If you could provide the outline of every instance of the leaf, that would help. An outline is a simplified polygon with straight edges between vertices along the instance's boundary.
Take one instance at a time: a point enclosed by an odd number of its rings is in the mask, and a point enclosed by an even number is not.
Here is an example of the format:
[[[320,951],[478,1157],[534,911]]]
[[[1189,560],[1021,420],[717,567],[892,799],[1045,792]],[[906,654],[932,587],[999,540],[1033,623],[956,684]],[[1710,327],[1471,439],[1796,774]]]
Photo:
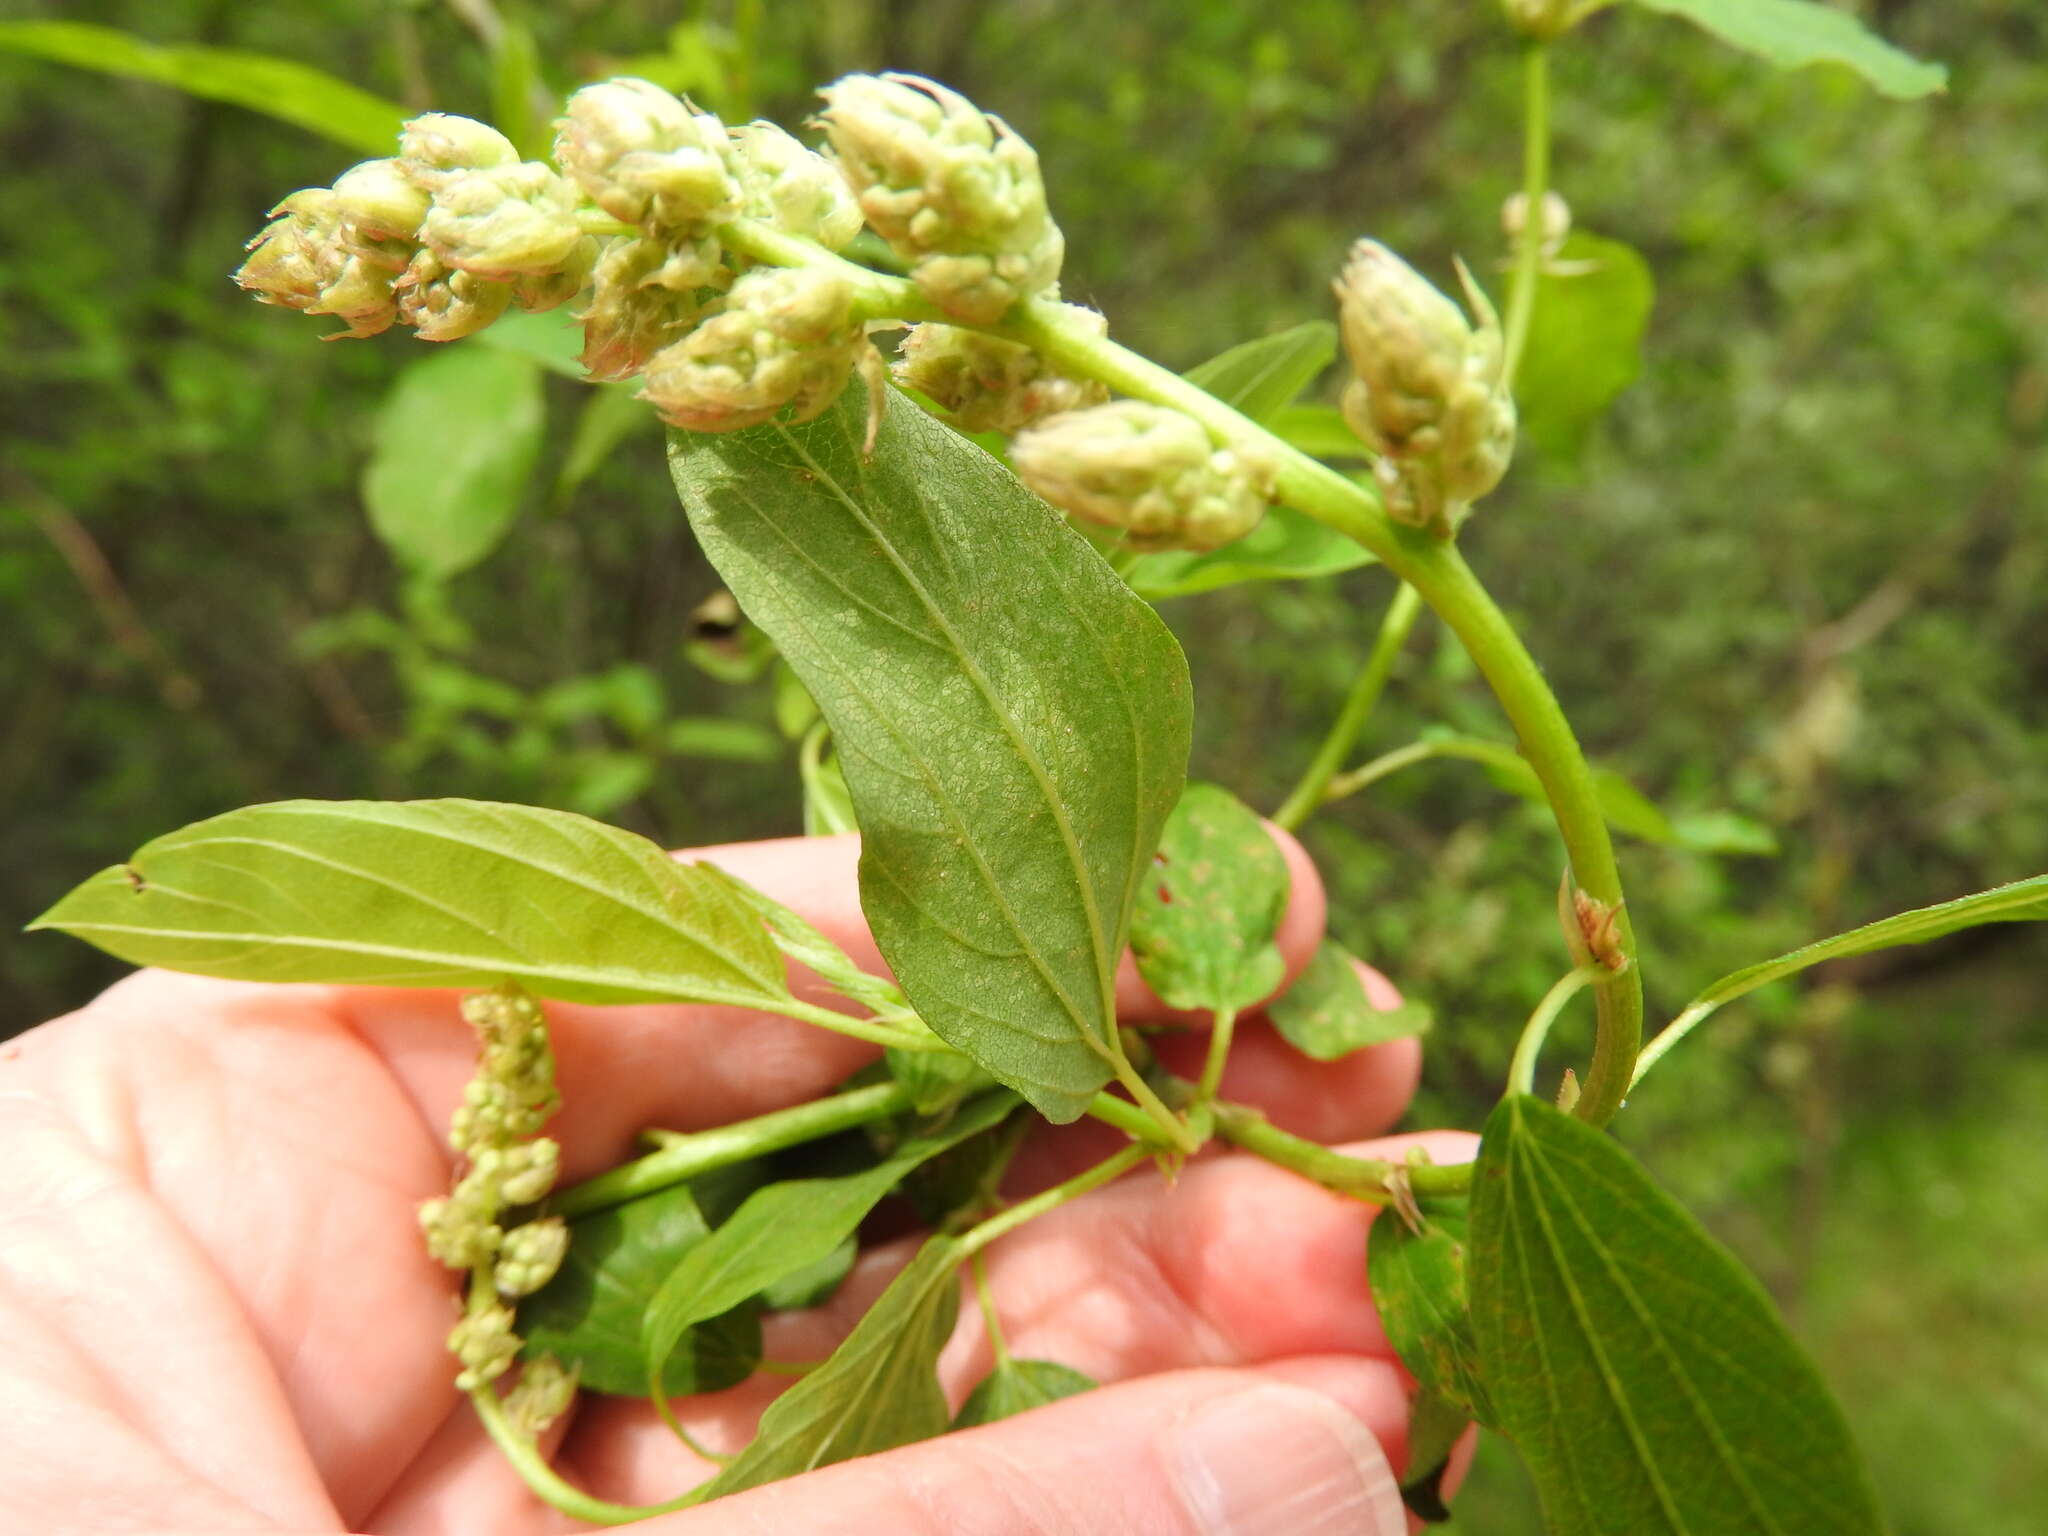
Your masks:
[[[884,1051],[884,1060],[892,1078],[911,1092],[913,1112],[922,1115],[936,1114],[952,1106],[969,1093],[983,1090],[993,1084],[987,1073],[971,1059],[954,1051],[906,1050],[892,1047]]]
[[[859,831],[850,795],[836,755],[826,756],[823,748],[830,731],[820,723],[806,738],[799,755],[799,771],[803,794],[804,831],[806,836],[828,836]]]
[[[593,1003],[676,1000],[768,1007],[788,998],[782,959],[753,910],[704,867],[679,864],[646,839],[566,812],[474,801],[445,800],[394,803],[286,801],[228,812],[159,838],[78,887],[30,926],[68,931],[129,962],[243,980],[407,986],[482,986],[513,978],[543,997]]]
[[[721,716],[685,716],[671,719],[661,727],[660,738],[663,750],[676,756],[718,761],[754,763],[772,763],[783,755],[783,747],[772,733],[753,722]]]
[[[1428,1007],[1408,1000],[1391,1010],[1378,1009],[1368,997],[1354,957],[1342,945],[1326,937],[1320,942],[1310,962],[1293,984],[1263,1010],[1268,1020],[1290,1045],[1315,1060],[1329,1062],[1364,1048],[1427,1032],[1434,1022]]]
[[[1001,1420],[1096,1388],[1098,1383],[1080,1371],[1053,1361],[1030,1359],[1007,1359],[998,1364],[972,1391],[951,1423],[952,1430],[971,1428]]]
[[[965,1108],[941,1129],[911,1138],[875,1166],[847,1176],[781,1181],[756,1190],[708,1239],[691,1247],[665,1277],[647,1307],[640,1337],[643,1382],[691,1327],[728,1310],[793,1273],[825,1260],[912,1168],[1008,1117],[1016,1102],[1010,1094],[997,1091]]]
[[[703,1489],[703,1497],[714,1498],[942,1434],[948,1426],[948,1406],[936,1372],[938,1355],[952,1331],[960,1296],[956,1271],[964,1256],[958,1239],[931,1237],[824,1364],[807,1375],[767,1408],[751,1445]]]
[[[1076,1118],[1118,1060],[1113,982],[1137,885],[1182,783],[1191,723],[1187,666],[1169,632],[1066,524],[992,460],[891,391],[873,459],[861,456],[868,402],[854,390],[816,422],[713,436],[672,435],[670,456],[679,495],[706,552],[744,609],[775,641],[826,716],[863,833],[861,898],[883,956],[929,1026],[1060,1123]]]
[[[1288,405],[1276,413],[1264,424],[1291,446],[1320,459],[1361,460],[1371,457],[1370,450],[1350,428],[1337,408],[1318,404]]]
[[[802,1310],[820,1305],[829,1300],[850,1272],[859,1252],[857,1237],[849,1236],[821,1259],[785,1274],[762,1290],[760,1300],[766,1309],[778,1311]]]
[[[580,1369],[579,1384],[600,1392],[645,1397],[648,1376],[641,1351],[641,1325],[649,1301],[664,1276],[710,1231],[689,1185],[678,1185],[571,1221],[569,1250],[557,1275],[539,1291],[519,1302],[517,1320],[527,1359],[550,1353]],[[705,1321],[671,1352],[663,1377],[664,1390],[677,1395],[720,1390],[750,1377],[761,1357],[759,1307],[745,1301],[722,1316]]]
[[[1640,372],[1642,342],[1654,300],[1654,283],[1648,263],[1633,248],[1613,240],[1574,230],[1540,279],[1515,392],[1521,432],[1545,451],[1565,460],[1577,460],[1594,423]]]
[[[1914,99],[1946,90],[1947,72],[1942,65],[1922,63],[1869,32],[1848,12],[1809,0],[1634,0],[1642,8],[1684,18],[1735,47],[1758,55],[1779,68],[1790,69],[1826,62],[1847,66],[1882,94],[1901,99]]]
[[[1338,350],[1337,326],[1327,321],[1313,321],[1233,347],[1188,371],[1184,377],[1256,422],[1266,424],[1332,363]]]
[[[1172,1008],[1230,1011],[1250,1006],[1271,994],[1283,978],[1286,964],[1274,940],[1287,903],[1290,882],[1286,861],[1258,816],[1228,791],[1212,784],[1189,783],[1169,820],[1137,899],[1130,941],[1140,972],[1156,994]]]
[[[362,488],[373,529],[404,566],[424,575],[444,580],[481,561],[498,546],[516,518],[540,448],[545,416],[539,372],[534,363],[511,354],[466,347],[443,350],[402,370],[380,410]]]
[[[772,941],[783,955],[810,970],[836,991],[879,1015],[908,1012],[907,998],[890,978],[863,971],[842,948],[797,912],[713,865],[705,866],[711,877],[724,884],[736,900],[750,906],[764,923]]]
[[[1882,1530],[1871,1491],[1839,1410],[1758,1283],[1607,1136],[1531,1096],[1506,1098],[1488,1119],[1474,1176],[1469,1279],[1481,1370],[1500,1429],[1515,1441],[1539,1489],[1547,1529],[1582,1536],[1767,1532],[1775,1536],[1853,1536]]]
[[[242,107],[308,130],[348,147],[375,156],[393,155],[407,110],[317,69],[295,61],[251,52],[198,45],[156,45],[114,28],[63,21],[0,22],[0,51],[26,54],[103,73],[141,79],[171,87],[197,97]]]
[[[587,384],[595,384],[579,359],[584,345],[584,332],[568,305],[540,312],[510,311],[465,341],[465,350],[480,348],[510,354],[534,362],[551,373]],[[638,399],[631,383],[597,385],[592,396],[630,401]],[[641,417],[651,423],[659,423],[651,408],[643,401],[636,406]]]
[[[1669,819],[1674,840],[1678,846],[1700,853],[1732,855],[1773,856],[1780,852],[1777,838],[1768,826],[1751,818],[1727,811],[1680,812]]]
[[[1351,539],[1291,507],[1270,506],[1259,526],[1243,538],[1212,552],[1164,551],[1140,555],[1125,574],[1132,590],[1151,601],[1200,593],[1243,582],[1306,579],[1340,572],[1374,562],[1373,557]]]
[[[589,391],[579,412],[552,491],[553,506],[558,510],[566,508],[579,488],[604,466],[628,439],[642,433],[651,434],[660,426],[659,418],[625,385],[604,385]]]
[[[2000,922],[2048,921],[2048,875],[2042,875],[1883,919],[1732,973],[1700,993],[1684,1011],[1710,1010],[1754,990],[1823,962],[1887,948],[1923,943],[1966,928]]]
[[[1466,1263],[1470,1219],[1467,1201],[1446,1199],[1424,1206],[1425,1224],[1418,1233],[1391,1211],[1381,1213],[1372,1227],[1367,1246],[1368,1284],[1391,1346],[1418,1382],[1461,1410],[1464,1419],[1491,1420],[1492,1413],[1480,1367],[1467,1300]],[[1411,1464],[1411,1473],[1427,1469]]]

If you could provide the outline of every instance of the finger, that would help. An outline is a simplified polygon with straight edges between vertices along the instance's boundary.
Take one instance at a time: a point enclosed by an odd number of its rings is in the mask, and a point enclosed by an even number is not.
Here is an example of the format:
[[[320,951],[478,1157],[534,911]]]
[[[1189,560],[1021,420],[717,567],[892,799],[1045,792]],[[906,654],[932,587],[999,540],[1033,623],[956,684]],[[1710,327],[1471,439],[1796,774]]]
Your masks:
[[[1407,1387],[1367,1291],[1365,1253],[1375,1207],[1337,1196],[1256,1158],[1231,1155],[1194,1163],[1171,1186],[1151,1173],[1135,1175],[1042,1217],[987,1250],[987,1271],[1008,1348],[1015,1357],[1057,1360],[1105,1383],[1194,1368],[1239,1368],[1318,1358],[1375,1363],[1393,1400],[1404,1404]],[[571,1435],[566,1456],[603,1496],[633,1503],[667,1497],[703,1473],[643,1403],[612,1399],[585,1411]],[[768,1360],[807,1361],[826,1357],[915,1250],[908,1240],[866,1253],[840,1292],[821,1309],[768,1318],[764,1339]],[[683,1422],[699,1440],[716,1449],[736,1449],[750,1438],[754,1419],[780,1385],[759,1377],[747,1386],[679,1406]],[[993,1353],[979,1309],[967,1306],[940,1360],[941,1378],[956,1405],[991,1368]],[[1469,1160],[1477,1139],[1457,1132],[1361,1143],[1357,1154],[1398,1159],[1418,1145],[1442,1163]],[[1405,1458],[1404,1406],[1377,1427],[1397,1465]]]
[[[885,1530],[907,1536],[1233,1536],[1404,1536],[1407,1526],[1394,1475],[1370,1430],[1329,1396],[1249,1372],[1207,1371],[1174,1374],[1088,1393],[1010,1420],[835,1467],[652,1523],[649,1536],[764,1536],[778,1532],[867,1533]]]

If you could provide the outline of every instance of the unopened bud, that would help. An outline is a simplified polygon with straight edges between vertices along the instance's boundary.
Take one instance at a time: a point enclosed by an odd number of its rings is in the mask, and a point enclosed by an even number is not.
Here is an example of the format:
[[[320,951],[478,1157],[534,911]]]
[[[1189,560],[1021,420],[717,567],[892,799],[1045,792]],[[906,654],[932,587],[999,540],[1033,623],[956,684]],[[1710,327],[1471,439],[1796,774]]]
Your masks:
[[[1547,190],[1541,201],[1540,245],[1546,255],[1554,255],[1569,234],[1572,222],[1571,210],[1565,199],[1554,190]],[[1501,222],[1503,233],[1511,245],[1519,242],[1526,228],[1528,199],[1525,193],[1517,191],[1504,200],[1501,212]]]
[[[479,1156],[478,1168],[484,1168],[483,1158],[495,1155],[496,1186],[504,1203],[508,1205],[524,1205],[538,1201],[553,1187],[559,1168],[559,1145],[550,1138],[538,1138]]]
[[[517,1382],[503,1400],[504,1417],[516,1432],[528,1439],[538,1439],[573,1403],[577,1388],[579,1368],[566,1366],[553,1354],[544,1354],[526,1361]]]
[[[843,391],[865,339],[854,310],[852,286],[837,274],[806,268],[761,268],[739,277],[715,315],[647,362],[642,393],[670,424],[698,431],[725,431],[762,424],[790,407],[797,422],[814,419]]]
[[[422,248],[395,283],[399,320],[414,327],[422,341],[450,341],[466,337],[488,326],[505,312],[512,299],[512,286],[448,266],[434,251]]]
[[[456,1196],[429,1200],[420,1206],[418,1218],[430,1256],[449,1269],[468,1270],[493,1260],[505,1234],[491,1219],[480,1208],[474,1190],[465,1192],[459,1187]]]
[[[1453,303],[1386,247],[1368,240],[1358,242],[1337,284],[1343,342],[1355,376],[1340,401],[1348,424],[1380,455],[1373,469],[1390,515],[1403,522],[1449,532],[1470,503],[1497,485],[1513,452],[1515,413],[1503,378],[1500,328],[1493,309],[1461,265],[1459,270],[1469,302],[1481,321],[1475,329]]]
[[[826,104],[821,119],[866,220],[912,267],[912,275],[928,299],[954,318],[975,324],[993,324],[1017,301],[1043,293],[1057,281],[1064,252],[1064,239],[1049,214],[1037,156],[1007,125],[943,86],[913,75],[848,75],[821,92]]]
[[[576,298],[590,283],[599,252],[599,241],[586,235],[574,245],[559,265],[545,272],[517,277],[513,281],[514,298],[519,307],[529,312],[540,312],[556,308]]]
[[[569,1236],[567,1226],[561,1216],[540,1218],[510,1229],[504,1235],[493,1270],[493,1283],[501,1296],[520,1297],[536,1292],[555,1275],[567,1250]]]
[[[1107,402],[1108,388],[1094,381],[1071,378],[1052,369],[1037,352],[1023,345],[940,323],[913,325],[902,343],[893,371],[899,382],[926,395],[952,415],[963,431],[1013,434],[1045,417]],[[1071,305],[1066,309],[1073,326],[1097,336],[1107,335],[1107,320],[1095,312]]]
[[[645,80],[620,78],[585,87],[570,96],[565,116],[557,122],[555,159],[603,211],[622,221],[668,231],[730,218],[739,209],[740,191],[726,130],[714,115],[697,112],[667,91]]]
[[[788,233],[814,240],[835,252],[849,243],[862,229],[864,218],[845,180],[834,165],[773,123],[756,122],[731,130],[731,140],[738,159],[744,191],[744,213]]]
[[[1018,437],[1011,446],[1012,465],[1027,485],[1050,503],[1084,519],[1126,531],[1133,546],[1151,549],[1213,550],[1250,532],[1263,517],[1271,477],[1237,450],[1214,448],[1203,426],[1182,413],[1143,402],[1123,401],[1051,417]]]
[[[250,256],[235,275],[235,281],[263,302],[342,319],[352,336],[365,337],[384,331],[401,314],[393,286],[406,258],[381,246],[352,240],[344,221],[341,200],[332,189],[320,188],[297,191],[273,209],[274,221],[249,242]]]
[[[335,211],[346,228],[359,240],[415,243],[430,203],[430,195],[406,175],[400,160],[387,158],[362,162],[344,173],[334,184]],[[394,269],[403,267],[406,257],[399,256]]]
[[[484,123],[463,116],[429,112],[406,122],[401,130],[399,158],[404,174],[431,192],[450,173],[517,164],[520,156],[510,139]]]
[[[1544,41],[1554,39],[1568,30],[1589,11],[1598,0],[1503,0],[1503,6],[1509,22],[1525,36]]]
[[[685,252],[654,239],[630,238],[608,242],[595,267],[593,300],[581,316],[586,340],[580,362],[595,379],[620,380],[639,373],[656,353],[687,335],[698,323],[702,310],[694,291],[700,284],[667,285],[664,276],[689,263]]]
[[[447,1346],[464,1366],[455,1383],[460,1391],[470,1391],[491,1381],[503,1374],[517,1356],[521,1343],[514,1330],[514,1312],[508,1305],[496,1304],[463,1316],[448,1337]]]
[[[434,191],[431,208],[420,228],[420,238],[450,267],[500,280],[549,274],[559,268],[586,238],[576,220],[574,195],[566,182],[541,162],[527,162],[450,175]]]

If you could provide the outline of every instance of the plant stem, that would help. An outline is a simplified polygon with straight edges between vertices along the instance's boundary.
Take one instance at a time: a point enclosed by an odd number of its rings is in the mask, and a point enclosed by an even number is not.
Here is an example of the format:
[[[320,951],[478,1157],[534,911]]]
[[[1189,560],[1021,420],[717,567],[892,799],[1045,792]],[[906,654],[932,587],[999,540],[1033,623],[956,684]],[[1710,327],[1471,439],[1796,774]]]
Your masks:
[[[1534,659],[1451,542],[1392,520],[1373,492],[1305,454],[1182,377],[1109,340],[1074,325],[1067,305],[1032,299],[986,332],[1026,344],[1072,375],[1094,379],[1122,393],[1183,410],[1225,441],[1252,442],[1277,466],[1274,497],[1350,537],[1411,585],[1459,638],[1501,704],[1556,816],[1578,888],[1620,910],[1616,932],[1623,954],[1634,959],[1634,938],[1610,838],[1583,752]],[[1593,1061],[1575,1113],[1596,1126],[1609,1121],[1626,1090],[1641,1036],[1642,996],[1639,966],[1631,964],[1597,984],[1599,1023]],[[746,220],[719,227],[721,240],[745,254],[777,264],[824,266],[849,276],[867,313],[913,320],[941,319],[913,285],[847,262],[822,248]],[[1118,1071],[1127,1088],[1136,1075]]]
[[[1167,1143],[1181,1152],[1191,1155],[1200,1148],[1200,1143],[1183,1120],[1161,1100],[1120,1050],[1112,1057],[1118,1080],[1145,1113],[1150,1122],[1163,1134]]]
[[[1104,1161],[1063,1182],[1012,1206],[972,1228],[960,1240],[965,1258],[977,1254],[1002,1235],[1112,1180],[1131,1168],[1155,1155],[1155,1148],[1141,1142],[1123,1149]]]
[[[1209,1046],[1193,1100],[1195,1107],[1212,1102],[1219,1088],[1233,1039],[1237,1010],[1233,1008],[1222,1008],[1215,1011]]]
[[[998,1370],[1007,1368],[1011,1358],[993,1297],[984,1256],[979,1250],[970,1255],[969,1262],[978,1302],[993,1355],[995,1365]]]
[[[1300,782],[1272,818],[1276,824],[1290,831],[1296,830],[1330,797],[1325,793],[1334,774],[1349,754],[1384,689],[1394,663],[1422,607],[1416,590],[1404,582],[1399,586],[1383,618],[1372,649],[1345,702]]]
[[[534,1494],[549,1505],[580,1520],[599,1525],[622,1525],[685,1508],[699,1500],[695,1491],[660,1505],[634,1506],[616,1504],[588,1495],[563,1479],[541,1455],[535,1442],[517,1432],[505,1417],[499,1397],[492,1387],[484,1384],[468,1393],[477,1414],[493,1442]]]
[[[574,1218],[655,1192],[711,1170],[840,1132],[913,1107],[911,1092],[899,1084],[887,1083],[861,1088],[709,1130],[675,1136],[658,1151],[612,1169],[550,1197],[543,1208],[548,1212]]]
[[[884,1047],[914,1052],[948,1051],[953,1048],[934,1036],[902,1030],[869,1019],[863,1020],[820,1006],[792,999],[775,1001],[770,1010],[777,1014]]]
[[[1105,1093],[1098,1093],[1086,1110],[1087,1115],[1113,1126],[1138,1140],[1164,1146],[1177,1146],[1177,1141],[1166,1136],[1164,1129],[1154,1117],[1132,1104]]]
[[[1550,101],[1547,45],[1533,40],[1524,50],[1524,122],[1523,215],[1505,325],[1503,376],[1511,389],[1525,348],[1535,303],[1545,239],[1543,212],[1549,185],[1550,135]]]
[[[1447,1194],[1463,1192],[1470,1184],[1470,1165],[1395,1164],[1385,1160],[1354,1158],[1276,1127],[1257,1110],[1218,1101],[1214,1106],[1216,1132],[1224,1139],[1265,1160],[1293,1171],[1332,1191],[1377,1204],[1389,1203],[1392,1197],[1388,1181],[1398,1170],[1407,1173],[1411,1188],[1418,1194]]]
[[[1635,1064],[1630,1083],[1631,1090],[1656,1063],[1696,1027],[1719,1008],[1719,1003],[1697,1003],[1689,1007],[1656,1035],[1641,1051]]]
[[[1568,972],[1551,987],[1533,1011],[1520,1037],[1510,1066],[1507,1091],[1511,1093],[1528,1094],[1533,1092],[1534,1069],[1544,1042],[1555,1020],[1569,1000],[1585,987],[1606,973],[1605,966],[1585,965]]]

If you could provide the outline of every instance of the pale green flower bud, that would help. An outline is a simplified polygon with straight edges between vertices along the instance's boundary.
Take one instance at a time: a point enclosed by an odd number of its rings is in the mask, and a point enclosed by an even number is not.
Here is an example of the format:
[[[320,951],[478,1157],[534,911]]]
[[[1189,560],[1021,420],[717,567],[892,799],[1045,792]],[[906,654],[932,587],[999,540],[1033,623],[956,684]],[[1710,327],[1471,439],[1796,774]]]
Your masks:
[[[1071,378],[1052,369],[1037,352],[1023,345],[942,324],[931,323],[912,326],[902,344],[893,371],[898,381],[925,394],[952,415],[963,431],[1013,434],[1045,417],[1107,402],[1108,388],[1096,382]],[[1107,320],[1095,312],[1071,305],[1066,311],[1074,324],[1098,336],[1107,335]]]
[[[1599,0],[1503,0],[1503,6],[1510,24],[1525,36],[1544,41],[1552,40],[1566,32],[1589,12]]]
[[[464,1367],[455,1382],[459,1390],[470,1391],[491,1381],[503,1374],[517,1356],[521,1342],[514,1331],[514,1314],[511,1307],[499,1304],[465,1315],[448,1335],[447,1346]]]
[[[1040,294],[1056,283],[1064,253],[1064,239],[1050,217],[1036,153],[1005,124],[943,86],[913,75],[849,75],[820,92],[827,104],[821,118],[841,167],[869,224],[912,264],[912,275],[926,296],[948,314],[972,324],[992,324],[1016,302]]]
[[[527,162],[450,175],[437,187],[418,236],[450,267],[500,280],[549,274],[559,268],[585,238],[575,216],[575,198],[568,184],[543,163]]]
[[[430,1256],[446,1267],[465,1271],[491,1261],[500,1248],[504,1232],[490,1217],[495,1214],[495,1202],[480,1201],[480,1189],[459,1187],[456,1195],[427,1201],[419,1208],[418,1217]],[[490,1210],[481,1208],[488,1202]]]
[[[517,1382],[503,1400],[504,1416],[517,1433],[528,1439],[538,1439],[574,1402],[580,1368],[566,1366],[553,1354],[544,1354],[526,1361]]]
[[[675,248],[654,239],[629,238],[608,242],[596,264],[593,302],[581,315],[586,339],[580,362],[594,379],[622,380],[640,372],[654,354],[687,336],[701,319],[702,307],[695,293],[705,283],[668,280],[692,277],[704,249],[694,243]],[[716,270],[717,248],[712,242],[704,272],[706,280]]]
[[[540,1218],[513,1228],[504,1234],[493,1271],[493,1283],[501,1296],[520,1297],[536,1292],[555,1275],[567,1250],[569,1236],[566,1222],[559,1216]]]
[[[1503,377],[1501,330],[1491,306],[1461,264],[1460,277],[1480,325],[1470,326],[1456,305],[1382,244],[1360,240],[1337,283],[1342,337],[1355,376],[1340,401],[1348,424],[1380,455],[1373,469],[1391,517],[1448,533],[1471,503],[1497,485],[1513,452],[1515,411]]]
[[[453,341],[472,334],[500,318],[512,301],[511,285],[449,267],[434,251],[421,249],[394,285],[398,301],[398,319],[414,327],[422,341]]]
[[[606,213],[625,222],[667,230],[726,220],[739,211],[740,193],[732,151],[722,123],[711,114],[697,112],[662,88],[644,80],[623,78],[584,87],[569,98],[566,115],[557,122],[556,161]]]
[[[537,1139],[478,1154],[477,1172],[482,1173],[487,1168],[502,1201],[508,1205],[525,1205],[538,1201],[553,1187],[559,1168],[559,1145],[550,1138]]]
[[[589,285],[601,246],[597,238],[585,236],[576,243],[558,266],[546,272],[518,277],[513,280],[514,299],[520,308],[529,312],[540,312],[556,308],[576,298]]]
[[[428,113],[407,121],[401,130],[399,159],[404,174],[431,192],[450,173],[516,164],[520,159],[517,149],[507,137],[482,122],[454,114]]]
[[[335,212],[351,236],[361,242],[392,242],[404,248],[392,264],[395,271],[402,268],[417,240],[419,228],[427,213],[431,196],[405,175],[400,161],[388,158],[362,162],[348,170],[334,183]]]
[[[1569,234],[1572,223],[1571,209],[1565,199],[1555,190],[1547,190],[1540,203],[1541,215],[1540,244],[1546,257],[1554,256]],[[1511,246],[1519,244],[1527,224],[1527,196],[1518,190],[1504,201],[1501,212],[1501,224],[1504,235]]]
[[[726,431],[760,424],[793,407],[795,422],[811,420],[829,406],[844,389],[866,337],[854,312],[852,286],[838,274],[803,268],[761,268],[740,276],[715,313],[688,335],[648,361],[642,396],[652,402],[667,422],[695,431]]]
[[[1190,416],[1144,402],[1124,401],[1052,417],[1019,436],[1010,447],[1013,467],[1028,486],[1053,505],[1082,518],[1125,531],[1134,546],[1147,549],[1212,550],[1246,535],[1262,520],[1270,489],[1271,470],[1236,450],[1214,448],[1205,429]]]
[[[834,165],[773,123],[755,122],[732,130],[731,138],[739,163],[744,191],[743,213],[788,233],[814,240],[835,252],[845,246],[860,232],[865,220],[847,184]]]
[[[273,209],[274,221],[249,242],[250,257],[235,275],[235,282],[265,302],[316,314],[333,315],[347,323],[349,335],[361,337],[378,334],[400,316],[393,281],[406,259],[380,243],[352,241],[345,223],[343,201],[333,189],[317,188],[296,192]]]

